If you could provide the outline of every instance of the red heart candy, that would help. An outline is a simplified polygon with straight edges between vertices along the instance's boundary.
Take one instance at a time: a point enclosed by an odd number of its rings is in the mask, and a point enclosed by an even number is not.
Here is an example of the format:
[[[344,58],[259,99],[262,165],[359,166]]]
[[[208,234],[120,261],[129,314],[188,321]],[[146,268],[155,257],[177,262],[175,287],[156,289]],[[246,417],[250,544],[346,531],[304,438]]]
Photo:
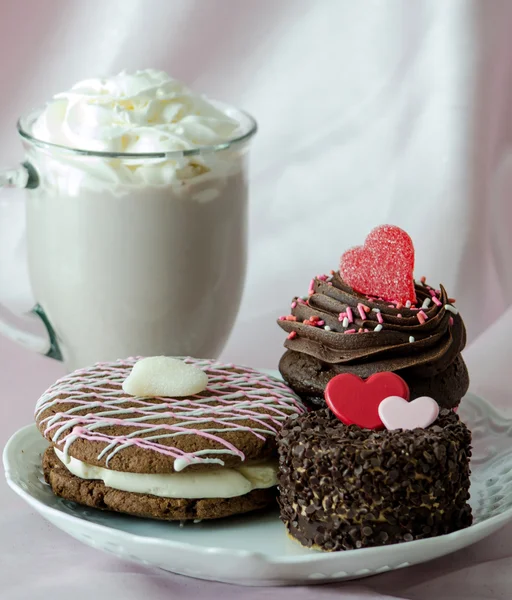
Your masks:
[[[357,292],[390,301],[404,304],[408,301],[415,304],[416,298],[413,275],[414,267],[414,247],[410,236],[397,226],[389,225],[383,225],[373,229],[366,239],[364,245],[352,248],[343,254],[340,265],[340,273],[344,281]]]
[[[347,425],[354,424],[365,429],[382,429],[384,425],[379,415],[378,408],[381,401],[390,396],[397,396],[409,400],[409,389],[405,381],[395,373],[389,372],[379,372],[365,380],[353,374],[345,373],[336,376],[329,381],[325,390],[325,397],[327,405],[337,418]]]

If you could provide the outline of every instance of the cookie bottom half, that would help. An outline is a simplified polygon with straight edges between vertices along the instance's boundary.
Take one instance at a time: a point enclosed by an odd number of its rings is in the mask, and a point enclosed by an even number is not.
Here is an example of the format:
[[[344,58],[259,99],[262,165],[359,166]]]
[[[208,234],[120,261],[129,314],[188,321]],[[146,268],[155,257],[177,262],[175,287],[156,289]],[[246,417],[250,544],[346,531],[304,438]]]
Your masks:
[[[217,519],[242,514],[276,505],[276,488],[254,490],[245,495],[231,498],[181,499],[167,498],[117,490],[106,486],[102,481],[82,479],[69,472],[55,454],[53,447],[48,447],[43,456],[43,470],[45,479],[56,495],[79,504],[98,509],[112,511],[147,518],[172,521]]]

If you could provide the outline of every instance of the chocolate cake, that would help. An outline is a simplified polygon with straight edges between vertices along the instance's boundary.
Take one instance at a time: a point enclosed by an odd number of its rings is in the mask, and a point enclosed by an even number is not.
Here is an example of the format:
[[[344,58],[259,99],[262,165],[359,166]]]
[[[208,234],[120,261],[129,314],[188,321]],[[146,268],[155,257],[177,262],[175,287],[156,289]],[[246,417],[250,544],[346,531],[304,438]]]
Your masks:
[[[278,481],[281,516],[290,536],[304,546],[326,551],[345,550],[417,540],[449,533],[469,526],[473,522],[469,502],[471,433],[452,410],[442,409],[434,423],[424,429],[400,430],[372,430],[344,424],[328,409],[321,409],[288,420],[278,435],[279,465]]]

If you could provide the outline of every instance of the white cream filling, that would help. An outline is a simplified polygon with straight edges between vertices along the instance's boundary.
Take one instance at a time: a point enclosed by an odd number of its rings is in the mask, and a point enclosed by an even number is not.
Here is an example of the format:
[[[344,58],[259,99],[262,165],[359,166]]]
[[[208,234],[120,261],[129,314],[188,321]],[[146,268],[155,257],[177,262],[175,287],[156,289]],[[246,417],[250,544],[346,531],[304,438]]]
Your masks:
[[[277,485],[277,461],[268,460],[262,463],[242,466],[235,468],[218,468],[199,472],[195,471],[164,474],[146,474],[121,472],[91,465],[70,456],[65,457],[64,453],[54,448],[56,455],[72,474],[82,479],[101,480],[107,486],[117,490],[136,493],[153,495],[166,498],[198,499],[205,498],[230,498],[244,495],[255,489],[265,489]]]

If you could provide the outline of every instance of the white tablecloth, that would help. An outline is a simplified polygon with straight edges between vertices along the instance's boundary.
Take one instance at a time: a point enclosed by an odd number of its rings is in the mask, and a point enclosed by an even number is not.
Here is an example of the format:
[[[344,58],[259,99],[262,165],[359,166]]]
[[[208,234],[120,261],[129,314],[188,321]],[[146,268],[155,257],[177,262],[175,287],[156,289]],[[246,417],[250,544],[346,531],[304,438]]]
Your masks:
[[[257,116],[261,127],[252,155],[251,262],[242,310],[223,357],[235,361],[275,369],[284,335],[272,321],[287,308],[291,296],[306,290],[311,276],[337,266],[338,257],[347,246],[360,242],[371,226],[390,221],[406,228],[416,241],[418,274],[443,283],[455,297],[468,327],[470,344],[466,353],[474,390],[501,407],[511,407],[508,378],[512,328],[512,271],[509,266],[512,246],[511,160],[512,4],[506,0],[278,0],[90,0],[80,3],[60,0],[3,3],[0,24],[0,78],[2,82],[0,164],[9,164],[22,156],[14,128],[15,117],[83,77],[149,66],[161,67],[211,95],[238,104]],[[2,600],[148,598],[327,598],[488,599],[510,598],[512,556],[511,527],[468,549],[428,564],[356,582],[313,588],[281,589],[246,589],[191,580],[125,563],[78,544],[40,519],[0,481],[0,596]],[[0,339],[0,447],[17,428],[31,421],[35,398],[62,372],[61,365],[31,354]],[[25,273],[21,198],[14,193],[0,197],[0,299],[16,311],[29,308],[32,302]]]

